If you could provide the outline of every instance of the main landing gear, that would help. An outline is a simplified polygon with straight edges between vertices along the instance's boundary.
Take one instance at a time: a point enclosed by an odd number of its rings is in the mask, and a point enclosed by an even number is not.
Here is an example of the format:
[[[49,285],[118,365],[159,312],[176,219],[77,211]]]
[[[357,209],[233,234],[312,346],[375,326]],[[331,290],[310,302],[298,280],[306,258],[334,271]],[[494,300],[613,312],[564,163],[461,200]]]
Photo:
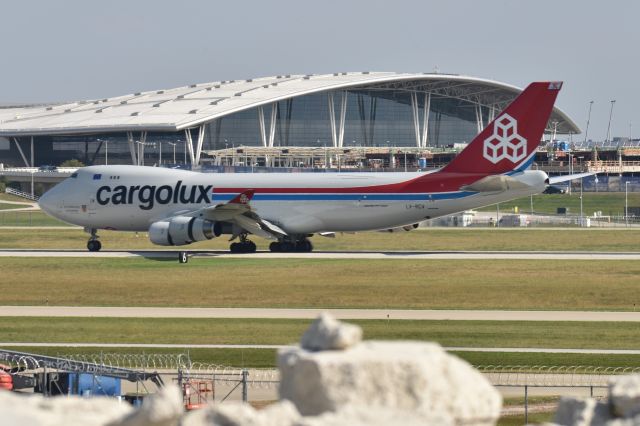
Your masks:
[[[253,242],[247,239],[247,234],[240,234],[240,242],[235,242],[230,245],[230,253],[256,253],[256,244]]]
[[[308,239],[304,238],[305,239],[289,241],[287,240],[272,242],[269,247],[271,252],[313,252],[313,245]]]
[[[91,236],[87,244],[87,249],[91,252],[97,252],[101,250],[102,246],[100,241],[98,240],[97,229],[93,228],[91,228],[89,232],[90,232]]]

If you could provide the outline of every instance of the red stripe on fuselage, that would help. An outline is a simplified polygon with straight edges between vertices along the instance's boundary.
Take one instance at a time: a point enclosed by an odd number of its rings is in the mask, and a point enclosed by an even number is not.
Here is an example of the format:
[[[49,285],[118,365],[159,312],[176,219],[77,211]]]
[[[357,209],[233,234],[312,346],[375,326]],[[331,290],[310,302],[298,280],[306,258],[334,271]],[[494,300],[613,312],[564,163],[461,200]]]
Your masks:
[[[407,181],[391,184],[365,186],[345,187],[289,187],[285,188],[265,187],[218,187],[214,185],[214,193],[240,193],[250,188],[257,194],[262,193],[424,193],[447,192],[459,191],[461,186],[468,185],[475,182],[484,177],[488,176],[488,174],[477,174],[455,173],[437,172],[418,177]]]

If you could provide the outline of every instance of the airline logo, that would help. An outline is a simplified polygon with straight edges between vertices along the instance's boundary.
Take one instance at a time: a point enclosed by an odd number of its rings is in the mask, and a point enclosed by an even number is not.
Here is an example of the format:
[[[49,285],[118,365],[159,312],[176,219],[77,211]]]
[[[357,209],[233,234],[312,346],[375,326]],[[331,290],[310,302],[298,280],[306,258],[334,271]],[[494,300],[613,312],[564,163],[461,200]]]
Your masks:
[[[495,120],[493,133],[489,138],[485,139],[483,149],[483,157],[491,162],[495,164],[504,159],[507,159],[514,164],[525,158],[527,154],[527,140],[518,134],[517,129],[517,121],[512,117],[506,113]]]
[[[155,204],[167,204],[171,203],[176,204],[195,204],[205,203],[210,204],[211,200],[209,195],[212,191],[212,185],[193,185],[189,186],[183,185],[182,181],[178,181],[174,187],[167,185],[158,186],[154,185],[146,185],[142,186],[136,185],[127,187],[122,184],[113,188],[106,185],[101,187],[97,190],[96,197],[97,202],[101,205],[106,205],[110,203],[115,205],[139,203],[139,208],[143,210],[149,210],[153,208]]]

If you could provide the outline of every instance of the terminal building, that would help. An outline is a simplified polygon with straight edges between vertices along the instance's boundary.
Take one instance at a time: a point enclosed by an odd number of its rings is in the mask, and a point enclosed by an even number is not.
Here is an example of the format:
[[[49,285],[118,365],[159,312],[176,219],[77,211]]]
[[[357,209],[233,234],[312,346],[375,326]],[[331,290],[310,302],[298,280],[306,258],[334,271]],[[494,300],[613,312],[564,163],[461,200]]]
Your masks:
[[[58,166],[67,160],[76,159],[86,165],[100,164],[181,165],[197,168],[201,166],[267,166],[334,167],[340,156],[352,151],[362,158],[388,157],[388,152],[399,151],[410,154],[414,160],[424,151],[434,151],[468,142],[520,93],[521,89],[505,83],[468,76],[432,73],[418,74],[379,72],[347,72],[321,75],[283,75],[261,78],[213,82],[70,103],[0,108],[0,162],[5,168],[18,167]],[[562,111],[555,107],[547,127],[549,134],[578,134],[581,129]]]

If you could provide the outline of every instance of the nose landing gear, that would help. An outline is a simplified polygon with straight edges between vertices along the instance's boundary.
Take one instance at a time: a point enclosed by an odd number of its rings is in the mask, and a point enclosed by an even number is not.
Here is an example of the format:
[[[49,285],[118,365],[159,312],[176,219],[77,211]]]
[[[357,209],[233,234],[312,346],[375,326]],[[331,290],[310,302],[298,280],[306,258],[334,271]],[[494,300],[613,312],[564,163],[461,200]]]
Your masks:
[[[91,235],[90,239],[87,243],[87,249],[91,252],[97,252],[101,250],[102,246],[100,241],[98,240],[97,229],[93,228],[92,227],[89,231]]]

